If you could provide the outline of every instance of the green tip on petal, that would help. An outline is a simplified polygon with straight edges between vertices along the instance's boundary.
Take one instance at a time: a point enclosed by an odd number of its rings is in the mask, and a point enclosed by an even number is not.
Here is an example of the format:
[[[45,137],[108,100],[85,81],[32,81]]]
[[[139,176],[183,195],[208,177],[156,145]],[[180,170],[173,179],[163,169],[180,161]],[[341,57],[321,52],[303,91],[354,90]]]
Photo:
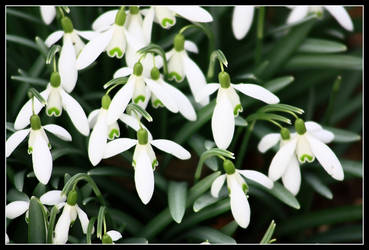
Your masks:
[[[143,104],[145,101],[145,96],[141,95],[137,96],[134,100],[134,103],[137,104],[138,104],[141,100]]]
[[[173,79],[177,81],[175,82],[181,82],[182,80],[182,78],[177,72],[173,71],[174,72],[170,72],[168,77],[170,80],[174,80]]]
[[[138,143],[141,145],[146,145],[148,142],[148,133],[146,129],[142,128],[141,128],[137,131],[137,135]]]
[[[120,48],[116,47],[114,48],[110,50],[109,49],[108,56],[112,57],[116,56],[118,58],[122,58],[123,56],[123,52]]]
[[[157,160],[158,159],[154,159],[152,163],[152,167],[154,171],[159,164]]]
[[[102,108],[103,108],[107,110],[109,108],[111,101],[111,99],[109,95],[105,94],[102,98],[101,100],[101,104]]]
[[[59,117],[61,114],[61,112],[58,108],[54,107],[50,107],[52,108],[48,108],[46,113],[47,113],[48,116],[53,116],[53,115],[57,117]]]
[[[139,10],[139,7],[137,6],[132,6],[128,9],[130,10],[130,14],[138,14]]]
[[[154,108],[163,107],[164,107],[164,104],[158,99],[157,99],[152,103],[154,104],[152,104]]]
[[[104,234],[102,239],[102,243],[105,244],[112,244],[113,243],[112,239],[108,234]]]
[[[185,39],[183,35],[181,34],[177,34],[174,39],[174,49],[179,52],[184,50],[184,45]]]
[[[139,76],[141,76],[143,71],[143,67],[141,63],[140,62],[136,62],[138,63],[135,63],[133,70],[134,75]]]
[[[33,114],[30,119],[30,122],[32,130],[39,130],[41,127],[41,122],[39,116],[35,114]]]
[[[314,157],[310,155],[305,154],[301,156],[299,160],[300,160],[301,163],[307,162],[306,161],[311,163],[314,159]]]
[[[245,183],[242,184],[242,189],[245,194],[248,192],[248,185]]]
[[[61,78],[60,79],[60,74],[57,72],[52,72],[52,73],[50,77],[50,83],[52,87],[56,88],[60,86]]]
[[[235,173],[235,167],[232,161],[226,159],[225,161],[224,159],[223,166],[223,167],[225,171],[228,175],[230,175],[234,173]]]
[[[239,112],[242,112],[243,110],[243,108],[241,104],[237,104],[234,109],[233,114],[234,112],[234,116],[238,116]]]
[[[112,129],[109,134],[108,136],[110,140],[113,140],[115,136],[116,137],[118,138],[119,136],[119,131],[116,129]]]
[[[61,24],[63,29],[65,33],[69,33],[73,32],[74,28],[73,27],[72,20],[71,22],[70,18],[66,17],[63,17],[61,20]]]
[[[226,72],[223,71],[218,74],[218,79],[220,84],[222,88],[229,88],[231,80],[230,82],[230,75]]]
[[[304,120],[303,120],[299,118],[297,120],[296,118],[295,124],[295,128],[297,133],[301,135],[305,134],[306,130],[306,129],[305,125]]]
[[[174,21],[173,19],[165,18],[161,21],[161,23],[164,28],[167,28],[174,25]]]
[[[123,8],[122,6],[116,15],[115,22],[116,25],[123,26],[125,22],[126,18],[126,14],[124,6]]]
[[[77,203],[78,195],[77,191],[73,190],[71,190],[68,194],[67,198],[67,202],[70,206],[74,206]]]
[[[153,67],[151,71],[151,78],[154,80],[158,80],[160,76],[160,72],[158,68],[157,67]]]
[[[283,140],[287,140],[290,139],[290,133],[288,129],[283,127],[282,129],[281,127],[280,133],[281,137]]]

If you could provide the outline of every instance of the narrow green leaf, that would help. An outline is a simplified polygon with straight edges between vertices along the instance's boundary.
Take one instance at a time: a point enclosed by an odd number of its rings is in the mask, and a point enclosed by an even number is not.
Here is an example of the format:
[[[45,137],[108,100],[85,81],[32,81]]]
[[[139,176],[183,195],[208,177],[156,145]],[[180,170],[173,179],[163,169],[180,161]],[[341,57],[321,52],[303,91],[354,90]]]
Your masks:
[[[10,122],[6,122],[6,129],[12,132],[16,132],[16,130],[14,128],[14,124]]]
[[[90,218],[88,225],[86,236],[86,242],[87,244],[91,244],[92,230],[94,228],[94,224],[96,220],[96,219],[95,215],[94,217]]]
[[[101,239],[102,239],[103,233],[104,232],[103,227],[104,222],[105,218],[105,212],[106,208],[105,206],[101,206],[99,210],[98,216],[97,219],[97,237]]]
[[[21,192],[22,192],[24,184],[25,170],[19,172],[14,175],[14,184],[17,190]]]
[[[22,76],[11,76],[11,79],[14,80],[27,83],[32,84],[36,86],[39,86],[46,87],[46,86],[48,83],[48,81],[44,80],[44,79],[32,77]]]
[[[37,197],[41,197],[46,191],[46,185],[43,184],[39,182],[36,186],[34,190],[33,191],[33,195]]]
[[[363,165],[361,161],[344,160],[340,160],[341,163],[345,174],[350,174],[354,176],[354,177],[363,178]]]
[[[28,198],[27,194],[26,194],[15,189],[10,189],[7,194],[6,197],[6,198],[8,202],[19,201],[29,201],[29,196]]]
[[[274,231],[275,229],[276,224],[275,223],[273,219],[270,224],[261,241],[260,244],[267,244],[271,243],[271,239]]]
[[[32,88],[29,90],[31,94],[35,97],[44,105],[48,104],[47,103],[46,101],[36,89]]]
[[[327,231],[321,233],[317,233],[306,239],[305,242],[310,243],[331,243],[329,244],[336,243],[356,243],[363,242],[363,225],[361,224],[359,225],[345,225],[337,228],[333,228]]]
[[[7,7],[6,10],[6,14],[9,14],[17,17],[22,18],[27,21],[31,21],[37,23],[39,25],[41,24],[46,25],[40,19],[30,15],[21,11],[16,10],[15,8],[11,8]]]
[[[239,226],[235,220],[234,220],[230,222],[221,228],[220,231],[227,235],[232,236],[235,232]]]
[[[303,176],[307,183],[317,192],[328,199],[332,199],[333,198],[333,194],[332,193],[327,186],[323,184],[321,180],[314,175],[309,173],[305,173],[304,176]]]
[[[46,229],[45,224],[46,226],[45,219],[42,205],[40,203],[36,197],[32,197],[31,196],[28,213],[29,212],[28,234],[28,243],[46,243]]]
[[[12,42],[32,48],[36,50],[39,50],[39,48],[35,42],[26,38],[21,37],[16,35],[6,34],[6,41]]]
[[[294,81],[294,77],[292,76],[282,76],[284,77],[279,77],[271,80],[265,83],[264,86],[267,89],[274,93],[284,88]]]
[[[359,141],[361,138],[362,137],[358,134],[347,130],[336,128],[331,127],[323,126],[323,128],[329,131],[331,131],[334,135],[334,142],[340,142],[345,143]]]
[[[217,198],[213,197],[210,193],[207,193],[201,196],[197,199],[195,201],[193,204],[193,210],[194,212],[198,212],[202,209],[215,203],[220,199],[219,197]]]
[[[47,57],[48,49],[48,48],[44,42],[40,37],[36,36],[35,39],[35,41],[38,47],[40,52],[46,57]]]
[[[170,181],[168,187],[168,202],[169,210],[173,219],[178,223],[181,223],[182,219],[184,215],[186,206],[187,186],[188,186],[186,182],[178,182]]]
[[[148,244],[148,240],[144,238],[140,237],[130,237],[128,238],[124,238],[122,241],[122,243],[141,244]]]
[[[278,199],[280,200],[287,205],[296,209],[300,209],[300,205],[298,201],[292,193],[287,190],[284,186],[277,182],[274,182],[274,185],[272,189],[264,189]]]
[[[133,174],[129,172],[124,169],[116,167],[106,166],[102,166],[98,168],[94,168],[88,171],[87,174],[91,176],[120,176],[131,177],[132,175]]]
[[[53,237],[54,227],[56,219],[56,216],[59,211],[60,210],[56,207],[58,206],[53,206],[53,207],[50,213],[50,217],[48,225],[47,236],[47,243],[52,243]]]
[[[286,118],[283,116],[271,113],[270,113],[257,112],[252,114],[247,117],[246,116],[246,121],[250,122],[258,120],[267,120],[265,121],[273,120],[280,121],[288,124],[291,125],[291,123],[290,119]]]
[[[189,237],[197,239],[201,241],[204,241],[208,240],[210,244],[211,243],[235,244],[236,244],[236,241],[231,237],[227,235],[220,231],[210,227],[200,226],[202,227],[197,227],[194,229],[185,234],[185,237]]]
[[[57,148],[59,149],[54,149],[51,154],[52,154],[52,157],[53,161],[54,161],[62,156],[67,155],[78,155],[83,156],[84,154],[80,149],[74,148]]]
[[[195,151],[198,156],[201,156],[203,152],[204,152],[207,150],[205,146],[205,140],[203,137],[196,135],[194,135],[188,142],[188,143],[193,150]],[[216,159],[214,158],[209,158],[205,160],[204,164],[210,168],[211,170],[216,171],[218,170],[218,163]]]
[[[235,119],[235,126],[237,126],[246,127],[248,124],[246,120],[239,116],[238,115]]]
[[[323,39],[307,38],[301,45],[298,49],[297,51],[299,52],[306,53],[334,53],[345,52],[347,49],[346,45],[343,44],[335,41],[332,41]]]
[[[220,171],[217,171],[206,177],[194,185],[189,191],[189,193],[187,201],[187,207],[191,205],[199,196],[209,189],[213,182],[221,173]]]

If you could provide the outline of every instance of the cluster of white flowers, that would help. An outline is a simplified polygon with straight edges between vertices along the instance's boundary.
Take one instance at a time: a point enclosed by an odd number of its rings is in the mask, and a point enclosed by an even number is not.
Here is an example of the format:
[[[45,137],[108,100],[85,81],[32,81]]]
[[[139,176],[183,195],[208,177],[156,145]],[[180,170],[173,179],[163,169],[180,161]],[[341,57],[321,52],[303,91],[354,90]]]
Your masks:
[[[75,29],[70,18],[64,15],[59,19],[63,30],[55,31],[46,38],[45,43],[49,48],[63,38],[57,69],[51,74],[50,81],[40,94],[46,101],[45,115],[59,117],[64,108],[76,129],[84,136],[89,136],[88,155],[91,164],[96,167],[102,159],[114,156],[135,146],[132,163],[136,190],[141,201],[146,204],[151,200],[154,190],[154,169],[159,164],[152,146],[184,160],[189,159],[192,155],[178,143],[164,139],[154,139],[148,129],[142,124],[140,115],[133,115],[125,113],[130,102],[138,105],[145,110],[150,100],[154,108],[163,107],[174,113],[179,113],[189,121],[197,121],[197,114],[189,98],[179,90],[166,81],[160,70],[165,63],[162,57],[152,53],[140,54],[139,50],[151,44],[152,23],[158,23],[163,29],[170,29],[176,22],[176,15],[193,22],[211,22],[214,18],[204,9],[197,6],[157,6],[142,8],[131,6],[128,10],[123,7],[105,12],[92,23],[92,30],[80,31]],[[250,208],[247,198],[247,185],[241,175],[257,182],[268,188],[273,188],[273,182],[281,177],[285,187],[295,195],[298,193],[301,181],[299,163],[312,162],[316,157],[325,170],[335,179],[343,180],[342,167],[333,152],[324,144],[333,140],[333,134],[325,130],[315,122],[306,122],[296,119],[296,132],[290,135],[288,129],[264,136],[258,147],[263,153],[280,141],[280,149],[271,162],[268,177],[256,171],[236,169],[231,161],[225,159],[224,166],[225,174],[218,177],[211,186],[211,194],[217,198],[220,190],[226,179],[229,192],[232,213],[236,221],[241,227],[246,228],[250,221]],[[242,83],[233,85],[229,74],[222,69],[218,76],[219,83],[208,83],[200,67],[192,60],[186,51],[199,53],[195,43],[185,40],[184,34],[178,33],[174,39],[173,48],[166,53],[169,79],[180,83],[186,78],[195,101],[200,107],[209,104],[211,94],[218,90],[211,123],[213,138],[218,148],[227,149],[232,142],[235,125],[235,117],[244,110],[236,91],[269,104],[279,103],[279,98],[268,90],[256,84]],[[44,130],[52,133],[63,140],[71,141],[73,137],[63,128],[54,124],[42,125],[38,114],[44,106],[37,98],[33,97],[21,108],[13,126],[17,130],[6,142],[6,157],[8,157],[29,133],[28,153],[32,154],[33,170],[38,181],[46,185],[49,181],[52,174],[52,166],[51,145]],[[92,111],[87,117],[81,106],[71,95],[78,80],[78,71],[86,68],[95,62],[104,51],[110,57],[120,59],[125,56],[126,66],[117,70],[112,78],[129,77],[124,86],[111,99],[108,91],[101,99],[101,108]],[[61,195],[61,191],[54,190],[46,193],[39,200],[46,205],[55,205],[63,211],[55,227],[54,243],[67,243],[70,225],[78,216],[85,234],[89,220],[77,203],[77,193],[73,190],[66,197]],[[254,14],[254,6],[236,6],[233,12],[232,27],[236,39],[243,39],[251,27]],[[352,22],[343,7],[327,6],[326,8],[346,30],[352,30]],[[6,206],[6,217],[13,219],[28,211],[29,201],[15,201]],[[323,8],[294,7],[286,23],[292,23],[300,20],[310,12],[322,11]],[[41,16],[46,24],[50,24],[56,16],[56,8],[52,6],[41,6]],[[137,138],[120,138],[119,120],[137,132]],[[116,241],[122,237],[119,232],[112,230],[103,235],[106,242]],[[87,44],[81,38],[87,40]],[[24,128],[30,124],[30,128]]]

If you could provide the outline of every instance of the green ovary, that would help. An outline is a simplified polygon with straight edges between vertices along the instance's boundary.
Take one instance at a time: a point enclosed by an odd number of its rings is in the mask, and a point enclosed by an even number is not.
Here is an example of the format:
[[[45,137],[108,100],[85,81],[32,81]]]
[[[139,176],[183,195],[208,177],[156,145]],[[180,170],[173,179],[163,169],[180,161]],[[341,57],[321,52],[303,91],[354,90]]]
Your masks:
[[[117,48],[114,48],[110,50],[109,50],[108,54],[110,57],[114,57],[115,55],[116,54],[118,58],[122,58],[123,54],[122,50],[120,48],[116,47]]]
[[[168,18],[164,18],[162,21],[162,25],[165,27],[166,27],[170,26],[174,24],[174,20]],[[168,26],[166,25],[169,24]]]
[[[52,116],[54,114],[55,116],[59,116],[60,114],[60,110],[55,107],[53,107],[47,110],[47,112],[48,116]]]
[[[169,79],[172,79],[170,80],[174,79],[178,82],[179,82],[183,79],[182,78],[178,73],[173,71],[174,72],[170,72],[169,75]]]
[[[134,100],[134,103],[137,104],[139,104],[137,103],[141,100],[143,103],[145,100],[145,96],[141,95],[137,96]]]
[[[114,135],[117,137],[119,137],[119,131],[116,129],[112,129],[109,134],[108,136],[110,140],[113,140],[114,139]]]
[[[242,106],[240,105],[242,104],[237,104],[235,107],[233,113],[234,111],[234,116],[238,116],[239,112],[242,112],[243,110]]]

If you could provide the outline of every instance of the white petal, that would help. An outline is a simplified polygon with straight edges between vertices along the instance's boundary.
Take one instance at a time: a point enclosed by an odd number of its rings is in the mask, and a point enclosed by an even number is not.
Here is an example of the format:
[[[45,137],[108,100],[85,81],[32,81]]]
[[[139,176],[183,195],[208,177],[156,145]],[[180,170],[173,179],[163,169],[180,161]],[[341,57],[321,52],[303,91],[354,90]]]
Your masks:
[[[334,135],[331,131],[325,130],[323,129],[319,131],[309,132],[311,134],[316,138],[320,140],[324,143],[329,143],[333,141],[335,136]]]
[[[77,34],[87,40],[91,40],[96,37],[99,33],[98,32],[90,31],[81,31],[74,29]]]
[[[124,77],[131,75],[133,73],[133,69],[129,67],[123,67],[119,69],[114,73],[113,78]]]
[[[211,22],[214,20],[213,19],[209,12],[202,8],[203,7],[195,6],[168,6],[169,9],[175,12],[181,16],[191,21],[196,22]]]
[[[292,156],[290,161],[284,174],[282,177],[282,181],[287,190],[289,190],[293,195],[297,195],[299,191],[301,182],[301,176],[300,167],[296,157]]]
[[[258,150],[262,153],[266,152],[268,150],[274,146],[274,145],[278,143],[281,138],[281,137],[279,133],[271,133],[264,136],[263,136],[258,145]]]
[[[9,238],[7,234],[5,234],[5,244],[8,244],[10,242]]]
[[[89,125],[88,120],[80,104],[70,95],[64,91],[62,90],[61,92],[63,107],[65,109],[69,116],[73,124],[82,135],[88,136],[89,134]]]
[[[59,62],[58,64],[59,72],[61,79],[61,84],[66,91],[70,93],[74,88],[77,80],[78,74],[78,72],[76,66],[76,53],[72,43],[71,37],[70,36],[66,36],[65,35],[62,49],[60,53]]]
[[[162,88],[160,84],[152,79],[144,78],[144,79],[146,83],[149,88],[164,105],[164,106],[168,108],[171,112],[176,113],[179,111],[177,106],[173,98],[170,94],[171,93],[167,92],[165,88]]]
[[[336,155],[334,153],[329,147],[319,140],[318,140],[311,136],[307,135],[306,137],[310,144],[313,153],[319,162],[328,174],[330,174],[334,179],[339,180],[343,180],[344,178],[344,174],[342,166]]]
[[[284,173],[296,148],[297,139],[292,139],[292,140],[288,142],[283,146],[282,146],[273,158],[271,164],[269,168],[268,176],[271,180],[275,181],[279,179]]]
[[[15,121],[14,124],[14,128],[17,130],[22,129],[29,125],[30,123],[30,117],[31,117],[33,113],[32,108],[32,99],[29,99],[21,109],[17,116]],[[44,105],[36,98],[34,98],[34,110],[35,114],[38,114]],[[48,99],[49,92],[50,92],[48,87],[47,89],[46,89],[39,94],[46,100]]]
[[[6,142],[6,158],[10,156],[11,154],[15,149],[25,138],[29,133],[30,131],[30,129],[23,129],[25,130],[20,130],[15,132],[10,136]]]
[[[224,149],[228,148],[231,142],[233,137],[235,124],[232,106],[228,99],[223,94],[222,98],[217,98],[217,103],[214,109],[211,123],[214,140],[218,148]]]
[[[72,141],[72,138],[68,131],[63,128],[63,127],[53,124],[47,124],[49,125],[44,125],[43,128],[52,133],[59,138],[66,141]]]
[[[66,243],[68,239],[68,235],[71,221],[70,214],[70,206],[66,205],[63,210],[63,211],[56,224],[55,229],[55,235],[53,239],[53,243],[61,244],[65,244]]]
[[[108,26],[112,25],[115,21],[116,15],[118,12],[118,10],[114,9],[116,10],[111,10],[104,13],[99,16],[92,24],[92,29],[98,31]]]
[[[111,40],[113,33],[114,29],[110,28],[110,29],[98,35],[93,39],[87,43],[80,53],[76,62],[76,66],[78,70],[85,68],[95,61],[98,57],[105,49],[108,45]]]
[[[180,145],[172,141],[163,139],[158,139],[156,140],[152,140],[150,143],[154,146],[161,150],[171,154],[180,159],[185,160],[191,158],[191,154],[184,148]]]
[[[94,110],[90,113],[88,117],[89,127],[90,129],[93,128],[97,120],[100,110],[101,109],[96,109]]]
[[[245,194],[241,188],[236,182],[237,181],[233,181],[233,184],[230,185],[230,199],[231,211],[234,218],[237,223],[240,227],[245,228],[249,225],[250,219],[250,207],[247,199]],[[227,183],[231,178],[227,177]]]
[[[217,198],[226,178],[226,175],[224,174],[219,176],[213,181],[213,182],[211,186],[211,190],[210,192],[212,196]]]
[[[197,98],[198,100],[198,95],[202,89],[202,88],[206,86],[206,81],[205,77],[203,73],[196,63],[190,58],[186,55],[183,59],[184,62],[185,72],[191,91],[196,101]],[[204,106],[208,104],[209,102],[209,97],[204,97],[200,102],[200,104]]]
[[[48,25],[52,22],[56,15],[56,10],[54,6],[40,6],[41,15],[44,22]]]
[[[111,238],[113,241],[116,241],[122,238],[122,237],[121,233],[115,230],[111,230],[107,232],[106,232]]]
[[[118,154],[127,150],[137,144],[137,140],[128,138],[119,138],[107,143],[104,154],[103,159],[108,158]]]
[[[50,47],[63,37],[64,33],[64,31],[56,31],[52,33],[46,38],[45,43],[45,45],[48,47]]]
[[[154,188],[154,176],[151,162],[150,161],[148,154],[144,151],[142,151],[137,157],[136,161],[135,172],[134,176],[136,189],[139,196],[141,200],[144,204],[147,204],[150,200],[153,194]]]
[[[348,13],[343,6],[324,6],[328,11],[337,21],[342,27],[349,31],[353,31],[353,24],[351,19]]]
[[[306,130],[310,132],[323,129],[321,125],[313,121],[308,121],[304,122],[306,129]]]
[[[66,201],[66,197],[64,194],[63,196],[61,195],[62,191],[58,190],[51,190],[53,191],[49,191],[43,194],[40,198],[41,203],[45,205],[56,205],[58,204]]]
[[[207,83],[199,92],[199,93],[196,97],[198,98],[197,101],[201,101],[202,100],[206,97],[208,97],[208,99],[210,95],[220,88],[220,84],[216,83]]]
[[[245,37],[249,30],[251,26],[253,20],[254,12],[254,6],[236,6],[234,9],[232,19],[232,29],[233,33],[236,38],[236,39],[240,40]]]
[[[29,202],[23,201],[16,201],[12,202],[7,205],[6,206],[5,210],[6,214],[6,218],[13,219],[20,216],[21,215],[26,212],[29,208]]]
[[[32,159],[33,164],[33,168],[35,175],[40,182],[45,185],[47,184],[51,176],[52,170],[52,158],[50,150],[48,146],[48,143],[46,142],[41,134],[38,134],[35,139],[35,142],[33,146]]]
[[[308,133],[303,134],[305,135],[299,135],[298,138],[296,148],[296,154],[298,159],[300,163],[309,162],[313,162],[315,159],[313,152],[311,151],[311,147],[309,142],[308,141],[306,136]]]
[[[124,113],[122,113],[119,118],[120,120],[130,127],[136,131],[138,131],[138,130],[140,127],[139,123],[137,119],[131,116]],[[145,126],[141,124],[142,127],[146,129],[148,133],[148,138],[150,142],[152,140],[152,136],[149,130]]]
[[[273,188],[273,181],[270,179],[265,175],[257,171],[251,170],[237,170],[238,172],[247,178],[252,180],[270,189]]]
[[[199,51],[199,50],[196,44],[193,42],[189,40],[185,40],[184,45],[184,49],[191,52],[196,53],[200,52]]]
[[[89,220],[87,215],[82,209],[77,206],[79,205],[76,205],[77,209],[78,217],[80,221],[84,235],[85,234],[87,233],[88,223],[89,225]]]
[[[244,94],[254,98],[262,101],[268,104],[274,104],[279,103],[279,98],[271,92],[263,87],[260,86],[255,84],[231,84],[232,86],[233,87]]]
[[[144,39],[145,37],[145,41],[148,45],[150,43],[151,39],[152,26],[154,18],[154,9],[152,6],[147,12],[147,13],[143,21],[142,27],[143,31]]]
[[[308,6],[297,6],[299,7],[294,7],[292,11],[290,13],[288,17],[287,22],[288,24],[297,22],[304,18],[308,13]]]
[[[106,148],[107,138],[107,127],[106,123],[104,119],[98,119],[92,131],[89,139],[88,148],[88,155],[91,162],[93,166],[96,166],[101,160],[104,154],[105,148]]]

